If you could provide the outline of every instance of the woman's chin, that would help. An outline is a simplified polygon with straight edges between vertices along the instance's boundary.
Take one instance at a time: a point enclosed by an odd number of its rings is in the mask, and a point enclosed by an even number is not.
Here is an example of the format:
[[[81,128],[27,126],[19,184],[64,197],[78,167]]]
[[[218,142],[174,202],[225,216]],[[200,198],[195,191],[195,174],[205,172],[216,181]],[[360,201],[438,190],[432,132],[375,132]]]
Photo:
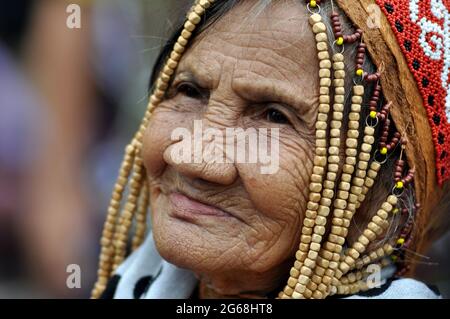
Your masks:
[[[234,240],[238,240],[233,236],[237,234],[236,227],[236,222],[232,222],[228,220],[218,223],[213,217],[208,216],[194,220],[189,220],[189,218],[181,218],[174,216],[170,213],[170,205],[155,205],[153,212],[152,225],[152,230],[157,250],[162,257],[169,262],[179,267],[194,270],[209,270],[218,266],[215,262],[210,265],[210,261],[214,260],[214,256],[221,256],[228,250],[229,244]],[[226,247],[223,243],[227,243]]]
[[[159,254],[167,261],[179,267],[191,270],[195,273],[212,275],[218,272],[232,274],[237,272],[250,273],[264,273],[271,270],[280,260],[284,260],[290,252],[285,250],[285,245],[280,245],[278,241],[269,240],[265,241],[261,234],[237,218],[230,216],[201,214],[197,215],[193,212],[185,211],[182,206],[175,209],[171,202],[170,196],[161,193],[153,202],[152,209],[152,229],[155,242]]]
[[[195,271],[210,271],[213,264],[210,264],[214,257],[220,255],[219,251],[220,249],[219,245],[220,241],[200,226],[188,223],[167,217],[168,220],[155,224],[153,228],[153,234],[156,247],[162,258],[171,263],[179,267],[189,269]]]

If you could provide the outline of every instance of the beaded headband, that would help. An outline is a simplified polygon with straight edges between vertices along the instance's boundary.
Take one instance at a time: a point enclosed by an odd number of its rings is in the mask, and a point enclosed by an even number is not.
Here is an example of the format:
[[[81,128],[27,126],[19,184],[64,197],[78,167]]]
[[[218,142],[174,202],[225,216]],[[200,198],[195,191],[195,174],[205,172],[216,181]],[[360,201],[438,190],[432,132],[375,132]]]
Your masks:
[[[309,197],[301,231],[300,244],[286,285],[279,294],[279,298],[323,298],[335,294],[350,294],[369,289],[366,280],[369,264],[377,264],[382,268],[391,264],[393,260],[404,255],[404,248],[409,246],[414,237],[413,224],[420,207],[418,200],[411,212],[404,206],[400,198],[413,181],[415,169],[406,167],[403,150],[407,150],[407,139],[400,132],[389,133],[395,129],[391,125],[390,114],[393,104],[390,102],[380,106],[382,71],[367,74],[362,68],[367,48],[362,40],[363,30],[358,29],[352,34],[343,34],[338,14],[332,11],[331,17],[334,39],[331,58],[326,27],[320,14],[320,1],[306,1],[306,10],[310,13],[309,22],[316,41],[317,55],[319,60],[320,94],[316,128],[316,136],[313,168],[309,186]],[[112,196],[102,235],[98,279],[92,292],[92,298],[98,298],[105,288],[108,280],[117,267],[125,258],[129,232],[134,218],[136,222],[136,230],[132,242],[133,249],[141,244],[145,235],[149,201],[148,187],[141,156],[143,134],[149,122],[152,112],[163,99],[169,83],[194,31],[208,8],[213,4],[214,0],[197,0],[189,12],[183,28],[155,83],[148,107],[139,129],[125,150],[125,155]],[[358,238],[349,248],[345,246],[350,222],[376,180],[383,165],[395,150],[401,150],[392,177],[393,188]],[[345,143],[340,138],[344,126],[345,80],[346,76],[343,52],[345,44],[358,43],[352,92],[350,113],[346,119],[347,128]],[[371,244],[385,235],[393,221],[402,213],[406,218],[398,237],[386,240],[381,247],[372,248]],[[370,112],[366,118],[361,116],[365,86],[373,86],[373,91],[368,102]],[[339,156],[341,148],[345,150],[344,164],[340,165],[341,161]],[[125,204],[121,204],[126,188],[128,192]],[[364,125],[363,136],[359,136],[359,125]],[[335,91],[331,102],[330,89]],[[400,274],[408,269],[403,267]],[[375,143],[375,136],[379,137]]]
[[[439,185],[450,178],[450,79],[449,75],[450,69],[450,31],[448,27],[450,20],[450,2],[441,0],[422,1],[416,0],[376,0],[377,4],[381,7],[390,24],[404,55],[407,60],[409,68],[415,79],[423,99],[423,104],[426,109],[436,152],[436,172]]]

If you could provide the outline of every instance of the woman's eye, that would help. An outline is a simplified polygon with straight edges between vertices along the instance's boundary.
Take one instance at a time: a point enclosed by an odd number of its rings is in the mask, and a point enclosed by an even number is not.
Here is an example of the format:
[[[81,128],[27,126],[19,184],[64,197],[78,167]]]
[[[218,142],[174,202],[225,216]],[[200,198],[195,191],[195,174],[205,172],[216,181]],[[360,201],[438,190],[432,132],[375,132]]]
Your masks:
[[[269,109],[266,113],[266,119],[267,121],[279,124],[285,124],[289,123],[289,121],[287,117],[281,112],[275,109]]]
[[[192,85],[187,83],[182,83],[184,84],[180,84],[177,89],[178,93],[181,93],[188,97],[196,99],[198,99],[202,98],[202,94],[201,93],[196,87]]]

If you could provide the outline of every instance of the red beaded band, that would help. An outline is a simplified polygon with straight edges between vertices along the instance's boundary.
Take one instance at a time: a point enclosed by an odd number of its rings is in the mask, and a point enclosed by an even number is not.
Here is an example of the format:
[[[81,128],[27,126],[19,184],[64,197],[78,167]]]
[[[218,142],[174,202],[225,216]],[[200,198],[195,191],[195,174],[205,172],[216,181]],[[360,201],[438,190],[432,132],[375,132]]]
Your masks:
[[[436,152],[436,163],[437,179],[439,186],[450,177],[450,125],[449,121],[450,107],[450,96],[449,92],[450,84],[449,74],[450,70],[450,58],[449,54],[450,36],[448,29],[444,26],[450,19],[450,2],[445,0],[375,0],[381,8],[388,20],[408,63],[409,68],[414,76],[422,96],[427,113],[432,132],[433,140]]]

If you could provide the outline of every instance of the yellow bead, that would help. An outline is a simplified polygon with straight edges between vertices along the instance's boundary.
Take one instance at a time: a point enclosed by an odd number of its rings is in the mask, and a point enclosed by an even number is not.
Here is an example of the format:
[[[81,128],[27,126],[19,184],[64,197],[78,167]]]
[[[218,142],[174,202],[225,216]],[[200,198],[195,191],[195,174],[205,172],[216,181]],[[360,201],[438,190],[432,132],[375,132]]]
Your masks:
[[[313,8],[316,7],[317,4],[315,0],[311,0],[309,4],[311,8],[312,6]]]
[[[395,256],[391,256],[392,261],[394,261],[394,263],[397,259],[397,256],[393,255]]]
[[[363,74],[363,70],[361,69],[357,69],[356,72],[357,77],[358,76],[362,76]]]
[[[344,44],[344,40],[343,37],[338,37],[337,41],[336,39],[336,44],[339,45],[343,45]]]
[[[396,188],[400,188],[399,189],[403,188],[404,185],[402,181],[398,181],[396,184]]]
[[[376,118],[377,114],[377,112],[375,111],[371,111],[369,114],[370,117],[372,118]]]
[[[405,241],[405,239],[404,238],[400,238],[397,240],[397,244],[399,245],[403,245]]]
[[[392,212],[393,214],[397,214],[399,210],[398,208],[394,208]]]
[[[387,149],[388,148],[384,147],[382,149],[381,147],[380,153],[384,155],[387,154]]]

